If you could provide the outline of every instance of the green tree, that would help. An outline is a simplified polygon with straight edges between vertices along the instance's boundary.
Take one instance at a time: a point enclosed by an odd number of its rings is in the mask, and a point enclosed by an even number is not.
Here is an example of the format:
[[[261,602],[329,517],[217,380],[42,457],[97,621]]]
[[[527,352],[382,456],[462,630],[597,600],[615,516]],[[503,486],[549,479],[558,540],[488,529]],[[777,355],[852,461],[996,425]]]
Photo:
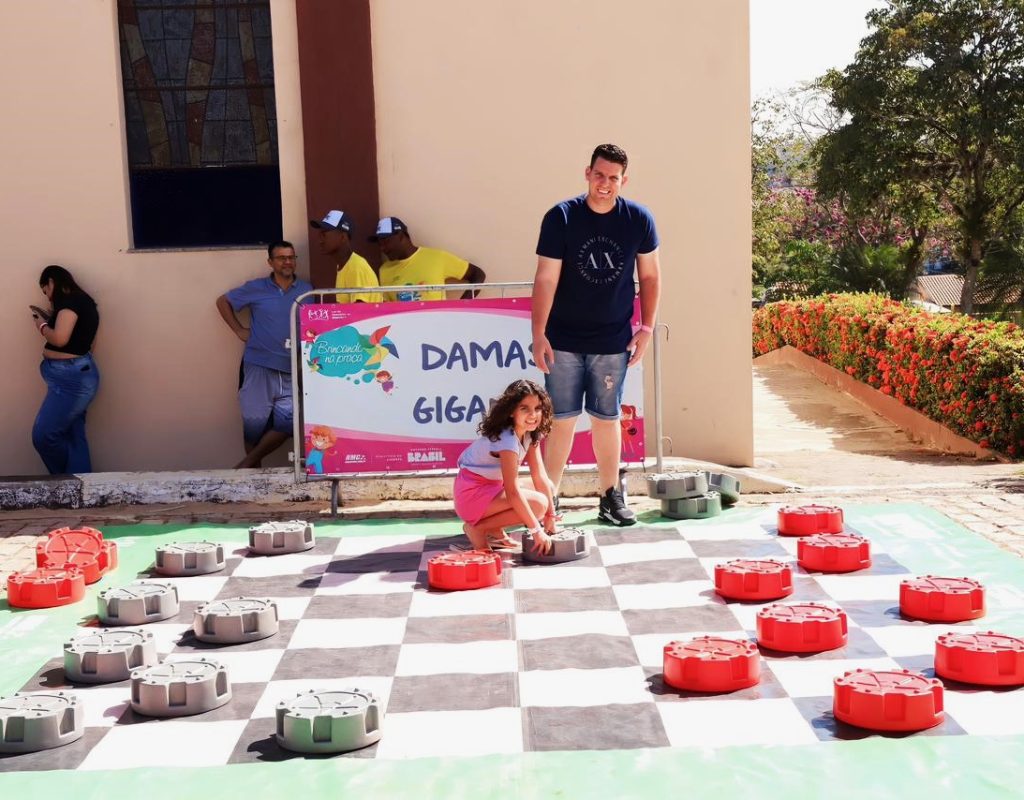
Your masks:
[[[872,31],[861,43],[854,61],[841,73],[832,71],[821,80],[836,110],[844,115],[844,123],[821,139],[818,149],[824,181],[831,193],[844,192],[856,208],[872,198],[886,197],[893,213],[901,215],[915,230],[914,238],[922,247],[928,228],[946,207],[955,219],[957,254],[967,270],[961,305],[970,312],[988,244],[1006,237],[1024,200],[1024,0],[888,0],[885,7],[867,14]]]
[[[812,182],[816,167],[811,160],[812,152],[809,141],[793,123],[791,108],[794,93],[784,96],[760,99],[752,105],[751,122],[752,224],[752,269],[754,286],[763,288],[781,279],[780,273],[785,271],[787,246],[794,237],[795,227],[806,212],[803,201],[791,194],[790,185],[802,186]]]

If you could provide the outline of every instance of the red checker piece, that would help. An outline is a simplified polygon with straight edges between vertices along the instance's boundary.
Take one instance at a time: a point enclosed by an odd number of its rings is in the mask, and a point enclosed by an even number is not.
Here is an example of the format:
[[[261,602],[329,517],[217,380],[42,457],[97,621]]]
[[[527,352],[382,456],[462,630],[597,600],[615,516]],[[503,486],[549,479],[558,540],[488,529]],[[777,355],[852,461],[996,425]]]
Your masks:
[[[85,594],[85,579],[82,571],[72,565],[59,568],[39,568],[28,571],[11,573],[7,580],[8,603],[11,607],[22,608],[48,608],[70,604],[82,600]]]
[[[101,532],[92,528],[85,527],[76,529],[62,528],[50,532],[45,540],[38,543],[36,553],[37,566],[45,568],[59,568],[65,565],[74,565],[82,571],[86,584],[96,583],[105,574],[118,566],[116,543],[104,540]]]
[[[935,660],[935,672],[941,677],[967,683],[992,686],[1024,685],[1024,639],[989,631],[982,633],[950,633],[939,636],[936,643]]]
[[[663,651],[663,679],[668,685],[682,690],[704,692],[729,692],[756,685],[760,679],[760,660],[756,645],[752,641],[703,636],[686,642],[674,641],[667,644]]]
[[[902,581],[900,587],[900,610],[904,616],[932,622],[955,622],[981,618],[985,613],[985,590],[981,583],[969,578],[940,577],[928,575]]]
[[[806,505],[797,507],[789,506],[779,509],[777,517],[777,531],[779,535],[788,536],[806,536],[824,533],[842,533],[844,529],[843,509],[834,506],[812,505]]]
[[[449,591],[476,589],[499,584],[502,567],[501,557],[498,553],[478,551],[444,553],[436,556],[428,560],[428,582],[431,588]]]
[[[806,570],[831,573],[850,572],[871,567],[870,542],[857,534],[843,534],[818,534],[799,539],[797,543],[797,557],[799,565]]]
[[[943,722],[943,687],[940,681],[910,670],[876,671],[857,669],[834,679],[833,715],[840,721],[866,729],[880,731],[916,731],[933,727]]]
[[[770,600],[782,598],[793,592],[792,571],[789,565],[769,559],[758,560],[738,559],[715,566],[714,580],[716,592],[723,597],[736,600]]]
[[[812,603],[796,604],[774,604],[761,609],[757,616],[757,641],[763,647],[783,652],[821,652],[841,648],[847,643],[848,625],[847,616],[843,610]]]

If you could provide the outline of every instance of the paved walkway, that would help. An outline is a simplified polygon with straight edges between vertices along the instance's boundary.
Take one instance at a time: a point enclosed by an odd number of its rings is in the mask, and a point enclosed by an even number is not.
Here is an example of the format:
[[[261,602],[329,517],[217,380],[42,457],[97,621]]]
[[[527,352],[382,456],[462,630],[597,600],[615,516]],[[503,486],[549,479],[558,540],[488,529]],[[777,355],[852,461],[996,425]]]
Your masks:
[[[819,383],[816,379],[792,367],[755,367],[754,375],[755,448],[758,470],[805,486],[805,492],[792,495],[745,495],[743,505],[759,505],[790,501],[842,503],[917,502],[926,504],[1011,552],[1024,557],[1024,471],[1020,465],[983,462],[935,453],[910,442],[902,432],[852,399]],[[6,592],[6,575],[13,570],[32,568],[37,539],[52,528],[84,524],[94,526],[150,522],[159,524],[224,523],[243,524],[271,519],[320,518],[328,513],[322,503],[294,503],[271,506],[250,504],[197,504],[128,506],[56,511],[46,509],[0,512],[0,596]],[[345,518],[451,517],[451,503],[394,501],[342,509]],[[596,502],[566,501],[572,507],[596,506]],[[656,507],[652,500],[633,500],[637,507]]]

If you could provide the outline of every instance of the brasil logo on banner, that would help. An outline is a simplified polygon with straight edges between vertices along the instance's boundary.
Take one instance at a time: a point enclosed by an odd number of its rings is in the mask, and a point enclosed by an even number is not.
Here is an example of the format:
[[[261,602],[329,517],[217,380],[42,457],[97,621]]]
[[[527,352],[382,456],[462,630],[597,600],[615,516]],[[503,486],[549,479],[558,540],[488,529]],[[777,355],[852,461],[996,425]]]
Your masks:
[[[504,298],[428,302],[367,304],[312,304],[299,307],[305,466],[309,476],[454,468],[463,449],[478,435],[476,429],[492,403],[512,381],[528,377],[542,386],[544,377],[531,360],[530,298]],[[642,374],[638,365],[628,371],[621,408],[624,461],[643,461]],[[585,413],[580,417],[569,463],[593,463],[589,419]]]

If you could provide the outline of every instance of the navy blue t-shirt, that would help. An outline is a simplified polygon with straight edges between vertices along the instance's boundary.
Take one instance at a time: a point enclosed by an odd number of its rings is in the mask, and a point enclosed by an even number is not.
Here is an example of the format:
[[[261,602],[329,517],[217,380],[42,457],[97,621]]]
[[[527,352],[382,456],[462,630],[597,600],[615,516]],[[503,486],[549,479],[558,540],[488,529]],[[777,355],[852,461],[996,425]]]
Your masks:
[[[647,254],[658,248],[659,242],[653,217],[647,208],[630,200],[619,197],[613,210],[603,214],[592,211],[586,202],[585,194],[558,204],[547,213],[542,222],[536,255],[562,260],[560,276],[545,333],[554,349],[583,354],[611,354],[624,352],[632,336],[631,320],[635,295],[634,272],[637,254]]]

